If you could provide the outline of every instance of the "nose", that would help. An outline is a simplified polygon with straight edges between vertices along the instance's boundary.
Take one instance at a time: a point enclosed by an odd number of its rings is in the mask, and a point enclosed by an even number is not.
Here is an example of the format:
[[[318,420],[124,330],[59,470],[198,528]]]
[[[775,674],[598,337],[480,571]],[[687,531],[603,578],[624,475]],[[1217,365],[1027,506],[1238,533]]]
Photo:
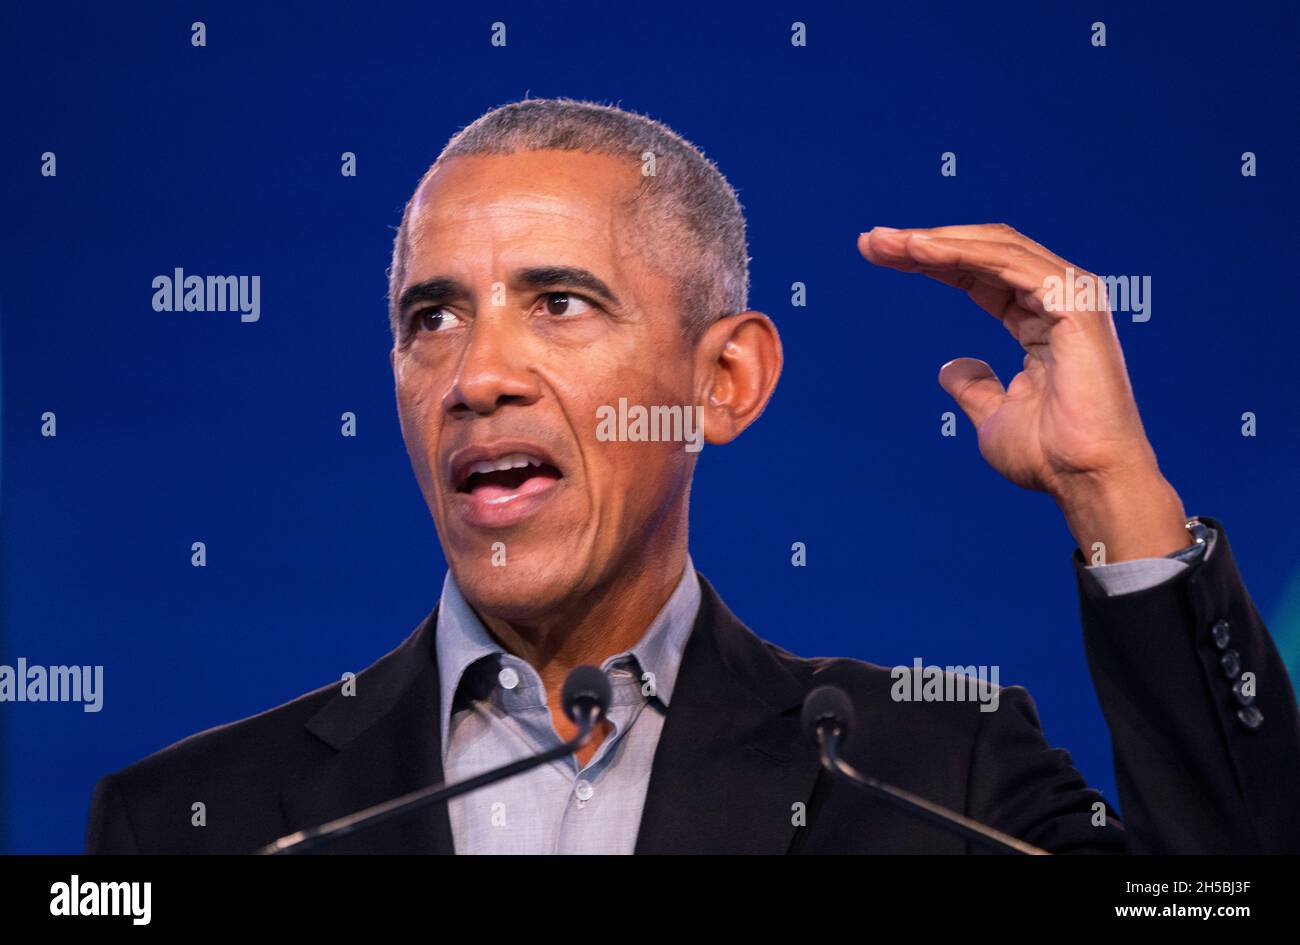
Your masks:
[[[508,319],[500,317],[479,317],[469,330],[456,374],[443,397],[443,409],[452,416],[486,416],[509,404],[527,405],[536,401],[541,393],[538,379],[529,366],[527,342],[518,329],[510,325]]]

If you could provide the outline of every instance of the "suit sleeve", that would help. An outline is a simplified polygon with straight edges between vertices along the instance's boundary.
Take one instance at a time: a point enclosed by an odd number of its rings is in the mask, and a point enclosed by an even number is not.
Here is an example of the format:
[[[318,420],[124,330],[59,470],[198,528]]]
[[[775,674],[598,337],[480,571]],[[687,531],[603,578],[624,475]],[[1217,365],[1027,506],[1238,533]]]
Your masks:
[[[90,855],[113,854],[134,854],[140,852],[131,824],[125,800],[114,777],[110,775],[100,780],[95,787],[91,801],[86,833],[85,852]]]
[[[1054,748],[1046,741],[1033,699],[1022,686],[1010,686],[999,689],[999,705],[996,711],[981,716],[970,765],[966,810],[974,818],[1054,854],[1123,854],[1126,850],[1124,831],[1115,813],[1096,790],[1089,788],[1066,750]],[[983,853],[985,849],[968,843],[966,852]]]
[[[1203,517],[1219,534],[1211,554],[1179,575],[1145,590],[1109,597],[1088,572],[1078,551],[1075,555],[1085,646],[1094,683],[1109,728],[1130,853],[1300,853],[1300,715],[1286,669],[1241,579],[1221,525]]]

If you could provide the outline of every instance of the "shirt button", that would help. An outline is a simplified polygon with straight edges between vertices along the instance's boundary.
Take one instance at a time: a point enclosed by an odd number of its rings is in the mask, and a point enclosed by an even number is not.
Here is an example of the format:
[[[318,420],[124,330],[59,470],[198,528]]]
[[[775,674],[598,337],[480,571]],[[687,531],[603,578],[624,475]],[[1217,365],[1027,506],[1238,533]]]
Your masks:
[[[590,782],[583,780],[578,780],[575,786],[575,795],[579,801],[585,802],[591,799],[594,794],[594,789]]]
[[[1228,621],[1221,619],[1214,624],[1211,629],[1212,640],[1217,649],[1224,650],[1228,646],[1230,639],[1230,625]]]
[[[519,684],[519,676],[517,672],[514,668],[508,666],[500,670],[498,677],[498,681],[502,688],[508,690],[512,690]]]

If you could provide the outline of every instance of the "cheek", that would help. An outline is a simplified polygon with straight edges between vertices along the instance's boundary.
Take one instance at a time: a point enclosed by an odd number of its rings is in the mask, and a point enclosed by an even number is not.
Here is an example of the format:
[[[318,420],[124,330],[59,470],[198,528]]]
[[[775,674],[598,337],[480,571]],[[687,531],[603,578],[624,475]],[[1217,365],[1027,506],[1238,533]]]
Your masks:
[[[424,399],[419,391],[414,389],[407,385],[399,385],[397,389],[397,402],[399,418],[404,438],[408,444],[419,441],[422,435],[426,412],[424,408]]]
[[[637,351],[602,352],[588,351],[582,361],[550,373],[551,384],[589,460],[593,477],[615,489],[633,488],[638,496],[660,493],[677,472],[689,465],[682,442],[657,442],[633,439],[632,423],[627,424],[628,442],[605,438],[620,435],[618,417],[630,418],[635,409],[669,408],[692,409],[691,373],[685,360],[680,366]]]
[[[435,365],[416,353],[407,353],[397,358],[395,374],[395,387],[399,411],[406,420],[429,415],[429,408],[437,387],[438,372]]]
[[[599,443],[596,495],[597,518],[604,541],[610,546],[619,546],[646,534],[670,507],[689,475],[689,462],[682,451],[681,444],[640,442]]]
[[[588,454],[595,487],[601,494],[601,505],[609,511],[626,510],[632,519],[640,519],[675,491],[690,467],[689,456],[679,442],[621,441],[602,441],[593,435],[588,444]]]
[[[657,345],[655,338],[638,335],[622,339],[619,344],[592,345],[570,351],[564,351],[549,359],[546,372],[549,384],[563,403],[582,441],[594,440],[599,410],[607,408],[617,409],[622,398],[629,406],[666,407],[685,404],[691,397],[691,364],[685,356],[681,357],[666,344]]]
[[[404,440],[413,459],[422,462],[427,458],[428,451],[436,446],[439,434],[441,413],[438,407],[439,399],[436,394],[436,389],[427,376],[421,376],[412,372],[407,372],[399,376],[396,388],[396,396],[399,419]]]

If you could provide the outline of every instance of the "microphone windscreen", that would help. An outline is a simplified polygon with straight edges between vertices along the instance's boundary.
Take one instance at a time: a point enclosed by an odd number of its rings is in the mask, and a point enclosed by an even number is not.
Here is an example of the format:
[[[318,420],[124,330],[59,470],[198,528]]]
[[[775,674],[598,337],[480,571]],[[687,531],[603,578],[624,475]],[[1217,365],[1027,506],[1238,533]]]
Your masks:
[[[853,724],[854,714],[851,701],[843,690],[834,686],[822,686],[812,691],[805,700],[802,712],[802,723],[805,734],[814,744],[818,742],[817,733],[818,724],[824,721],[836,722],[840,730],[841,741],[846,740]]]
[[[566,678],[562,692],[562,702],[565,715],[576,724],[575,710],[580,701],[587,700],[593,701],[598,709],[596,717],[603,717],[607,712],[612,696],[612,691],[608,678],[602,670],[590,665],[583,665],[574,668]]]

